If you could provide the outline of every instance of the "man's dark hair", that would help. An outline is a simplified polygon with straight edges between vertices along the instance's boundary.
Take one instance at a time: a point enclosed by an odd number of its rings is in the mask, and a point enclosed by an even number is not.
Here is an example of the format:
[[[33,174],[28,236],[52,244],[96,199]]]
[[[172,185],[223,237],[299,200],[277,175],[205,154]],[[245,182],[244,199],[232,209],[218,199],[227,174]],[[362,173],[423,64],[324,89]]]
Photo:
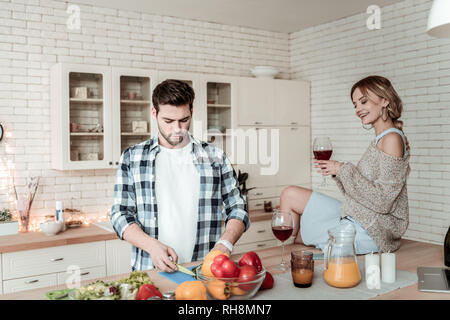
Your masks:
[[[152,101],[157,113],[159,112],[159,106],[168,104],[169,105],[179,106],[189,104],[190,109],[192,110],[195,96],[194,90],[186,83],[182,81],[178,80],[169,79],[164,81],[157,85],[153,92]]]

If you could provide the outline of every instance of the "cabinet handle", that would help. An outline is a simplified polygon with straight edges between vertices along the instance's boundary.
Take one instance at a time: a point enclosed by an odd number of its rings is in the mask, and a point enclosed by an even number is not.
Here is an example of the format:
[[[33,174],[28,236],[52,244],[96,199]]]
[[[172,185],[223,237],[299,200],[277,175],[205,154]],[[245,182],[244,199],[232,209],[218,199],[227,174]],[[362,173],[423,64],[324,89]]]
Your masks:
[[[262,122],[255,121],[254,124],[258,125],[262,124]]]
[[[112,165],[114,163],[111,161],[110,160],[109,165]]]
[[[298,130],[298,128],[294,127],[292,127],[291,130]]]
[[[266,244],[257,244],[257,247],[262,247],[266,246]]]
[[[259,203],[255,204],[255,207],[258,207],[264,205],[262,203]]]
[[[263,233],[267,231],[268,230],[258,230],[257,233]]]
[[[254,193],[254,195],[259,196],[264,194],[261,192],[256,192],[258,193]]]
[[[52,262],[61,261],[65,258],[54,258],[49,260]]]
[[[298,125],[298,122],[291,122],[292,125]]]
[[[35,280],[31,280],[25,281],[25,284],[29,284],[36,283],[40,280],[36,279]]]
[[[115,165],[118,165],[119,163],[120,162],[115,162]]]
[[[90,274],[90,272],[85,272],[83,273],[79,274],[82,276],[84,276]]]

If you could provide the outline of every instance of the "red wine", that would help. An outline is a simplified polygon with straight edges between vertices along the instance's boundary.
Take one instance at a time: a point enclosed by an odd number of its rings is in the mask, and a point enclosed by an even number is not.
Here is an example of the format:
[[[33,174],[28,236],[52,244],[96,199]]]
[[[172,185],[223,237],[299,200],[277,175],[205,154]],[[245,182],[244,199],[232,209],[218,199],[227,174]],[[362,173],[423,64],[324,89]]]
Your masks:
[[[444,260],[445,266],[450,267],[450,225],[446,235],[444,243]]]
[[[319,151],[313,151],[315,159],[318,160],[329,160],[331,157],[333,151],[331,150],[323,150]]]
[[[287,240],[291,235],[293,231],[293,227],[287,226],[276,226],[271,228],[276,238],[283,242]]]

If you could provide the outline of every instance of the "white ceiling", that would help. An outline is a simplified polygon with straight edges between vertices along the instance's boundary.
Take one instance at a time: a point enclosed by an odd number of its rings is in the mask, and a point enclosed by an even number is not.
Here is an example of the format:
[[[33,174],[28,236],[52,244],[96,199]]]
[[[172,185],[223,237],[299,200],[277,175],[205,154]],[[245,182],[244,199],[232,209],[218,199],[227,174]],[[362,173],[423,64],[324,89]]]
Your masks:
[[[382,7],[386,5],[401,1],[402,0],[125,0],[77,0],[80,2],[97,6],[121,9],[182,18],[255,28],[264,30],[288,33],[298,31],[313,26],[333,21],[356,14],[366,12],[368,5],[375,5]]]

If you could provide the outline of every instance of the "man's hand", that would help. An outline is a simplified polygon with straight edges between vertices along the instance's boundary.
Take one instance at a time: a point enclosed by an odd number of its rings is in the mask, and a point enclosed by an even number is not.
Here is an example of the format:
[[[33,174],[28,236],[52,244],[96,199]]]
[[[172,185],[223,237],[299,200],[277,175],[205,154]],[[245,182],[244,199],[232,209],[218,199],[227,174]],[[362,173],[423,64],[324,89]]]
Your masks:
[[[145,250],[150,254],[153,263],[156,268],[162,271],[167,272],[174,272],[178,270],[177,266],[175,264],[178,258],[176,253],[174,249],[166,245],[155,239],[154,239]]]
[[[221,243],[217,243],[212,250],[219,250],[226,254],[231,255],[231,251],[222,244]]]

